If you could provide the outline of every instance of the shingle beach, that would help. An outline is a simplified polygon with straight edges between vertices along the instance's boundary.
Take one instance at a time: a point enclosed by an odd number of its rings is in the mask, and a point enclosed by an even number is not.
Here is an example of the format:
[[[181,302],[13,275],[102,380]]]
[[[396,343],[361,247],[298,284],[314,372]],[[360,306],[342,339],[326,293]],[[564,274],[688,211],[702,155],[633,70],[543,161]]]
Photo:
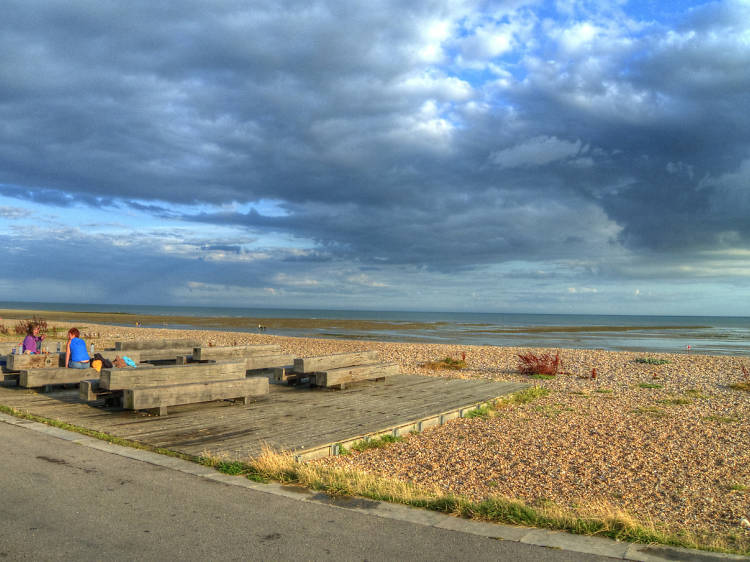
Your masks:
[[[523,500],[532,505],[550,501],[562,506],[605,503],[670,529],[684,528],[723,535],[734,534],[743,542],[750,539],[750,531],[739,525],[742,517],[750,517],[750,392],[734,389],[729,385],[743,381],[742,365],[750,369],[749,358],[690,354],[655,354],[593,350],[535,349],[533,353],[560,352],[563,374],[542,381],[519,374],[517,355],[529,349],[501,347],[393,343],[285,337],[235,332],[133,328],[86,324],[84,336],[107,348],[116,340],[191,337],[215,345],[274,343],[297,357],[373,349],[385,360],[399,362],[404,373],[465,378],[482,378],[526,382],[548,388],[551,394],[528,404],[505,406],[492,418],[454,420],[384,448],[319,461],[428,485],[478,500],[493,495]],[[459,359],[465,353],[467,367],[459,372],[427,369],[422,364],[449,356]],[[636,362],[636,358],[667,359],[661,366]],[[590,378],[595,367],[597,379]]]

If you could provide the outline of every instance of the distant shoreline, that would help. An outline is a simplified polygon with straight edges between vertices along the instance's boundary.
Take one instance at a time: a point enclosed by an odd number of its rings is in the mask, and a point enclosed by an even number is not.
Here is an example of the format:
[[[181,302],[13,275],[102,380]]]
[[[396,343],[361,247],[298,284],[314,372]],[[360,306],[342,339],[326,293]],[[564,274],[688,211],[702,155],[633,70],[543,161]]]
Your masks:
[[[57,311],[44,310],[0,309],[0,317],[17,320],[29,318],[35,315],[50,320],[71,322],[86,321],[115,325],[134,325],[138,322],[145,327],[182,326],[189,326],[197,328],[246,328],[256,331],[259,324],[271,329],[310,328],[325,329],[332,328],[405,330],[423,329],[450,324],[446,322],[400,322],[369,320],[316,318],[240,317],[167,315],[155,315],[120,312]],[[611,332],[624,331],[702,329],[711,327],[704,325],[622,325],[618,326],[526,326],[507,328],[495,328],[475,330],[480,333],[514,334],[521,333],[585,332]],[[489,326],[489,324],[476,324],[477,327]]]
[[[384,313],[385,318],[335,317],[334,311],[309,311],[317,317],[304,317],[301,310],[288,311],[291,316],[272,315],[280,311],[269,310],[270,315],[237,316],[170,314],[141,314],[133,312],[102,312],[96,311],[2,308],[0,312],[0,324],[11,330],[17,321],[37,316],[49,322],[90,323],[124,327],[165,328],[188,330],[209,330],[324,339],[414,343],[470,345],[509,347],[577,349],[603,349],[613,351],[634,351],[668,353],[687,352],[689,344],[695,354],[750,356],[747,336],[750,332],[750,324],[741,326],[735,334],[701,323],[702,317],[696,317],[687,324],[671,323],[671,317],[660,322],[657,317],[634,317],[634,324],[627,324],[617,316],[602,317],[602,324],[592,322],[590,315],[547,315],[541,323],[535,323],[534,315],[521,315],[516,319],[500,318],[493,322],[492,314],[487,314],[487,322],[473,315],[446,314],[445,320],[436,313],[424,320],[417,315],[400,319],[393,313]],[[237,313],[254,312],[258,309],[237,308]],[[341,313],[353,315],[358,311],[345,311]],[[0,336],[5,341],[13,336]]]

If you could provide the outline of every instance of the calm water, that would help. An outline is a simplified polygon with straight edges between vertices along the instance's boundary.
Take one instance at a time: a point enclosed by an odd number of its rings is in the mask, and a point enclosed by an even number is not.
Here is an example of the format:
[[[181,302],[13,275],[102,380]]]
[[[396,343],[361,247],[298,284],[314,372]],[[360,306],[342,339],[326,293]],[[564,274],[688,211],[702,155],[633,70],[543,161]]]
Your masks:
[[[565,315],[380,311],[367,311],[157,306],[72,304],[68,303],[22,303],[0,302],[0,308],[97,312],[113,312],[151,315],[250,318],[303,318],[364,320],[387,322],[392,325],[382,329],[376,325],[362,330],[328,328],[275,330],[266,332],[281,335],[340,338],[358,338],[378,340],[508,346],[548,347],[667,352],[683,352],[691,345],[691,352],[750,356],[750,317],[675,316]],[[416,329],[406,326],[412,323],[425,324]]]

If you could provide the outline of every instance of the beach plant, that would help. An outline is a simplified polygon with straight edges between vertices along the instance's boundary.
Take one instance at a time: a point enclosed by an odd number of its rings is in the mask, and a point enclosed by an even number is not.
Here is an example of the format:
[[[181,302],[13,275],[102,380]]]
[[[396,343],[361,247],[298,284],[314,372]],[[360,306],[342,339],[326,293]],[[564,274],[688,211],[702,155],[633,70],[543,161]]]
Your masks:
[[[10,335],[10,331],[8,327],[4,324],[0,324],[0,334],[6,335]]]
[[[652,365],[660,365],[669,364],[671,360],[665,359],[660,359],[648,357],[640,357],[635,359],[635,362],[638,363]]]
[[[730,388],[737,390],[741,390],[750,392],[750,373],[743,363],[741,369],[743,373],[743,381],[738,383],[730,384]]]
[[[348,455],[353,451],[362,452],[371,449],[377,449],[384,448],[391,444],[403,441],[405,439],[401,436],[383,435],[377,438],[359,441],[347,448],[342,445],[339,445],[338,452],[339,455]]]
[[[662,400],[660,400],[659,403],[667,405],[671,405],[675,406],[680,405],[685,405],[692,404],[692,400],[686,398],[676,397],[673,397]]]
[[[707,421],[711,421],[719,423],[724,423],[728,424],[735,423],[739,423],[741,420],[737,417],[726,416],[714,415],[710,415],[702,418]]]
[[[538,355],[531,352],[524,354],[518,354],[517,357],[519,358],[518,369],[521,374],[530,375],[543,375],[554,376],[558,374],[561,364],[561,360],[558,352],[553,356],[548,353]]]
[[[669,414],[664,410],[655,406],[641,406],[632,411],[637,414],[644,415],[655,418],[663,418],[668,416]]]
[[[638,385],[640,388],[647,389],[659,389],[663,388],[663,385],[652,383],[641,383]]]
[[[489,404],[484,404],[466,413],[464,417],[469,419],[476,418],[487,418],[492,416],[493,409]]]
[[[30,319],[18,321],[15,326],[14,329],[15,334],[20,335],[24,335],[30,332],[31,328],[35,326],[38,327],[41,334],[46,334],[48,329],[48,324],[44,319],[35,315]]]
[[[423,366],[427,368],[434,369],[459,370],[466,367],[466,362],[462,359],[455,359],[451,357],[446,357],[438,361],[431,361],[424,364]]]

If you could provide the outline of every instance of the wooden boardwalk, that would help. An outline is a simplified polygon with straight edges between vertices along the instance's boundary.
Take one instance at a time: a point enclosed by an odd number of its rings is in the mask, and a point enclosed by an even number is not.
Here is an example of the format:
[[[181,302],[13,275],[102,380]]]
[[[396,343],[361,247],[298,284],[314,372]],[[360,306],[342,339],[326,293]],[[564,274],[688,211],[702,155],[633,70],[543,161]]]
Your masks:
[[[30,413],[147,444],[195,455],[206,453],[225,456],[229,459],[244,460],[259,453],[264,442],[276,450],[293,451],[301,460],[335,454],[338,443],[345,444],[386,433],[398,435],[443,423],[486,401],[526,388],[525,384],[478,380],[451,379],[413,375],[392,376],[384,382],[364,382],[343,391],[272,385],[270,396],[246,406],[225,402],[173,407],[167,417],[150,416],[144,413],[104,407],[101,403],[81,403],[77,389],[40,393],[17,387],[0,387],[0,403]]]

